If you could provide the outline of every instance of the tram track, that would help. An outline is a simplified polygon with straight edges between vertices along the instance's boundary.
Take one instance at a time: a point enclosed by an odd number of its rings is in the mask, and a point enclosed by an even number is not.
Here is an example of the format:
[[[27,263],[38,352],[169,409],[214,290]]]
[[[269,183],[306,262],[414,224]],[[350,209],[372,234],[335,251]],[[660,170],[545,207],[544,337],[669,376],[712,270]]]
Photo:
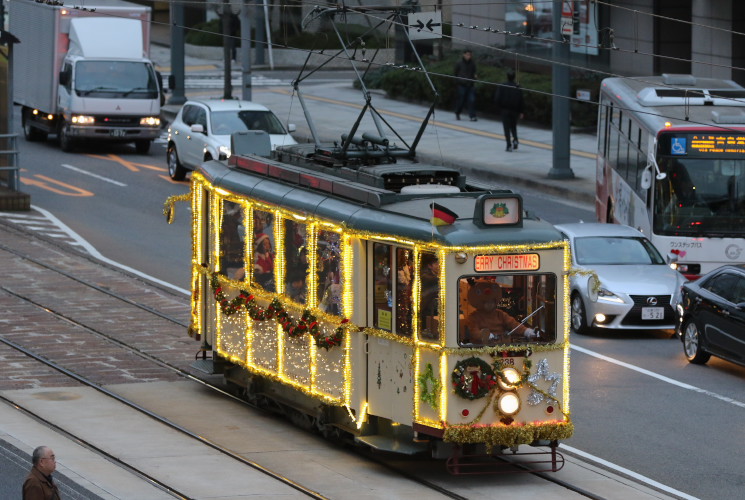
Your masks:
[[[252,408],[257,407],[197,377],[185,370],[124,341],[97,328],[61,311],[50,305],[7,286],[1,286],[2,290],[9,295],[75,328],[83,330],[149,361],[179,376],[201,384]],[[113,290],[74,275],[69,270],[61,269],[54,265],[2,244],[0,249],[43,269],[54,273],[65,280],[87,288],[94,292],[120,301],[128,306],[152,315],[173,325],[186,328],[186,324],[173,316],[141,303]],[[139,405],[110,391],[99,384],[62,367],[58,370],[54,362],[0,336],[0,340],[6,345],[56,370],[61,373],[69,372],[72,378],[78,382],[101,392],[125,405],[138,411]],[[419,484],[430,491],[449,498],[459,499],[470,498],[455,491],[419,476],[368,453],[360,453],[361,456],[380,464],[390,471]],[[263,466],[239,456],[224,447],[206,440],[203,444],[260,471]],[[157,420],[162,419],[163,425],[173,425],[175,429],[201,442],[201,437],[164,417],[143,408],[143,414]],[[589,498],[600,498],[564,482],[555,480],[542,474],[534,474],[544,480],[553,482],[567,489]],[[312,498],[326,498],[320,493],[308,489],[303,494]],[[30,410],[21,408],[18,403],[10,402],[4,396],[2,400],[32,414]],[[177,490],[173,496],[182,495]]]

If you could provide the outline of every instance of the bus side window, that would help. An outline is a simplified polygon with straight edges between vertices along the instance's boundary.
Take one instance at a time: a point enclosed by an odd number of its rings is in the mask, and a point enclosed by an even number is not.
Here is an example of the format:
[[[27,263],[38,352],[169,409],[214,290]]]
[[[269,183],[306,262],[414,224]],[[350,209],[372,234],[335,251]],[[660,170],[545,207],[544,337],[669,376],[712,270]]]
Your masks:
[[[420,324],[421,337],[431,339],[439,339],[439,334],[438,330],[439,312],[440,278],[440,267],[439,260],[435,254],[429,253],[422,253],[419,271],[420,275],[421,287]]]
[[[229,201],[223,201],[223,218],[220,230],[220,273],[232,279],[241,280],[245,279],[245,239],[244,210],[242,206],[237,203]]]

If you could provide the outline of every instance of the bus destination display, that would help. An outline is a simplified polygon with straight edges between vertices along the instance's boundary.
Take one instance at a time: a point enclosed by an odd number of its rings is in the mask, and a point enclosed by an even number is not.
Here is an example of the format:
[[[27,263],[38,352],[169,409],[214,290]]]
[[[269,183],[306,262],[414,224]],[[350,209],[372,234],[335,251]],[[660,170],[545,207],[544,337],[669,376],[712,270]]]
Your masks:
[[[681,136],[674,136],[670,137],[669,154],[673,156],[694,155],[694,156],[725,155],[745,155],[745,134],[741,135],[737,134],[709,134],[689,134]]]

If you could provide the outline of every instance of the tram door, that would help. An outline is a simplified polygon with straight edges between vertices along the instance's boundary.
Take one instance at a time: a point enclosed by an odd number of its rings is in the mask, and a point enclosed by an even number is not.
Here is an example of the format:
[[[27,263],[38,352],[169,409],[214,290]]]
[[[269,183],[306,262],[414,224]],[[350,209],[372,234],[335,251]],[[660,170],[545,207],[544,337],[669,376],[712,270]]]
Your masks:
[[[412,357],[414,351],[411,343],[412,333],[412,289],[414,274],[413,249],[379,242],[370,242],[368,252],[370,257],[368,286],[370,295],[368,316],[371,320],[371,326],[379,335],[371,335],[368,341],[368,390],[369,413],[386,417],[399,422],[410,422],[414,393],[414,379]]]

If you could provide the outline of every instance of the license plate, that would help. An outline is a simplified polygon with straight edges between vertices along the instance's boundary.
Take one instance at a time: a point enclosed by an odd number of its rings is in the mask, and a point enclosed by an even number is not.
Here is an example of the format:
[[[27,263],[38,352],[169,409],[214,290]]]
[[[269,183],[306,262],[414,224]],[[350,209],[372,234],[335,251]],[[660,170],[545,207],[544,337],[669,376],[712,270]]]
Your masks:
[[[111,129],[110,135],[113,137],[119,137],[117,138],[123,137],[126,135],[126,131],[122,129],[113,129],[112,131]]]
[[[642,320],[659,320],[664,319],[664,307],[642,307],[641,316]]]

